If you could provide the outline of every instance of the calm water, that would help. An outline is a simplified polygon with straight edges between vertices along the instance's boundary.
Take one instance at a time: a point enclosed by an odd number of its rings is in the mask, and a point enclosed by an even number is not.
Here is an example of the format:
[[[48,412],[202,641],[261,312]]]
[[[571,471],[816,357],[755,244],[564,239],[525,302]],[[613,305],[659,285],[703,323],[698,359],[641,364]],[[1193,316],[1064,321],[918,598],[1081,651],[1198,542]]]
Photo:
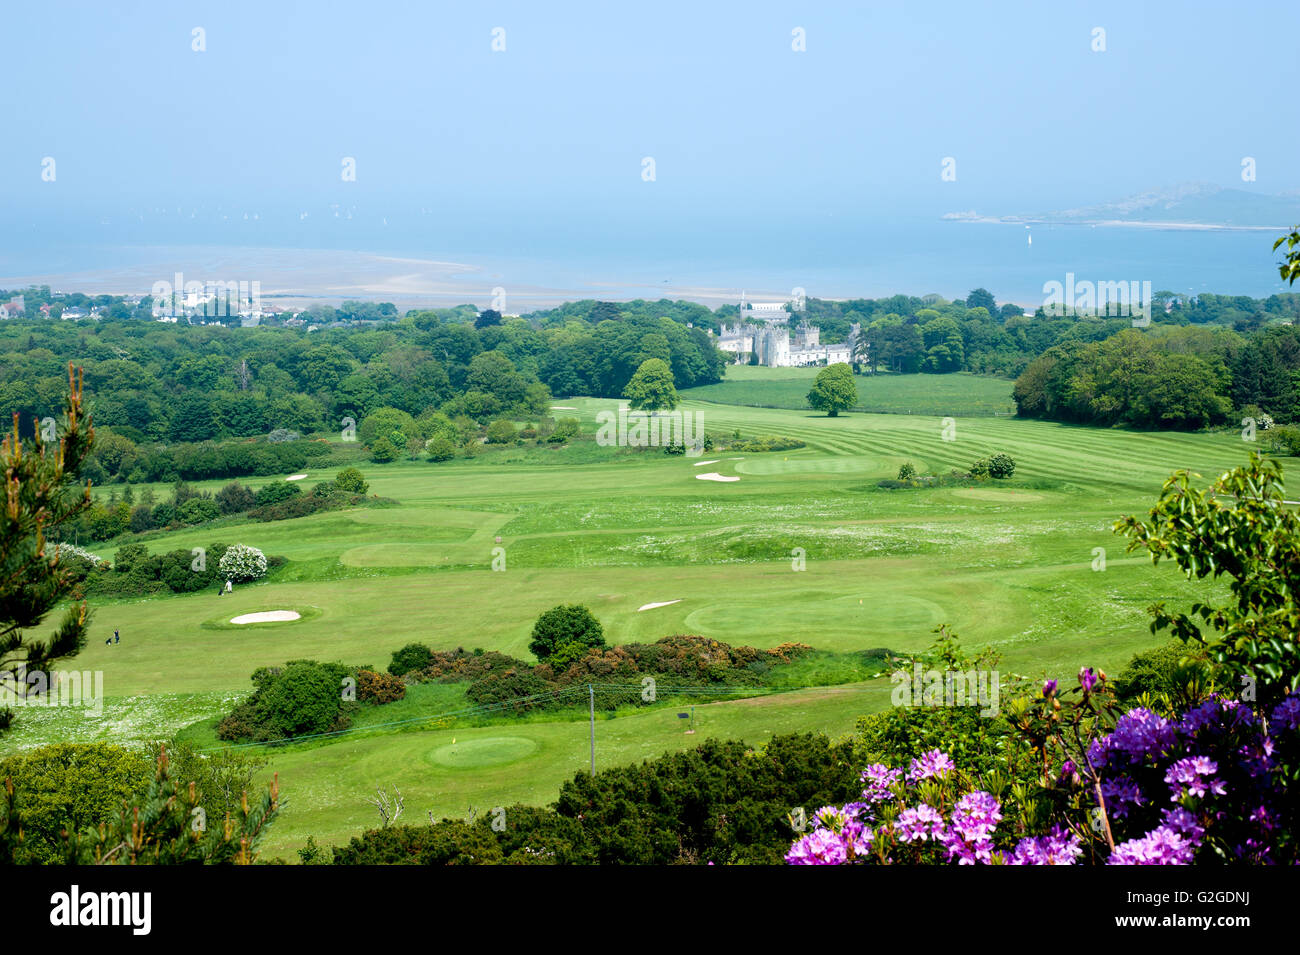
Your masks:
[[[635,222],[597,213],[586,217],[534,215],[450,218],[430,210],[406,210],[383,216],[330,208],[303,217],[288,210],[263,212],[246,220],[238,210],[156,210],[74,223],[43,220],[11,223],[0,246],[0,287],[6,278],[51,275],[66,279],[91,270],[127,270],[165,259],[193,260],[192,274],[204,272],[200,248],[255,248],[276,269],[312,274],[312,250],[349,251],[466,263],[481,270],[459,279],[469,300],[494,284],[543,287],[570,297],[731,297],[742,289],[776,294],[803,287],[809,296],[838,297],[937,293],[954,298],[982,285],[1000,300],[1032,305],[1043,302],[1043,285],[1073,272],[1079,281],[1151,281],[1153,289],[1262,296],[1286,290],[1277,274],[1272,232],[1187,231],[1123,227],[1035,226],[950,222],[933,217],[849,219],[829,214],[772,222],[761,217],[695,221],[640,215]]]

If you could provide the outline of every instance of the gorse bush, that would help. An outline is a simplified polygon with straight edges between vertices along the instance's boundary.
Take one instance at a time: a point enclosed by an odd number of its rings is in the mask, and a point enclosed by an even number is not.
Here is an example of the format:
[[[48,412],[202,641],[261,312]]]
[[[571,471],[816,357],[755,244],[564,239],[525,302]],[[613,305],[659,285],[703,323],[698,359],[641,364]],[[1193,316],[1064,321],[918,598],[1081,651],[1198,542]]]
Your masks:
[[[642,678],[650,675],[670,686],[746,687],[764,683],[778,669],[813,651],[810,646],[788,643],[772,648],[734,647],[709,638],[692,635],[672,635],[649,644],[630,644],[612,647],[587,645],[573,639],[563,642],[536,667],[499,651],[434,651],[414,643],[395,652],[388,671],[415,681],[468,682],[467,695],[473,704],[503,706],[513,711],[588,706],[587,695],[565,692],[591,684],[626,683],[625,687],[604,686],[594,703],[598,709],[613,710],[621,706],[642,706],[648,702],[642,695]]]
[[[356,673],[358,701],[380,705],[404,699],[406,691],[406,683],[399,677],[366,669],[358,669]]]

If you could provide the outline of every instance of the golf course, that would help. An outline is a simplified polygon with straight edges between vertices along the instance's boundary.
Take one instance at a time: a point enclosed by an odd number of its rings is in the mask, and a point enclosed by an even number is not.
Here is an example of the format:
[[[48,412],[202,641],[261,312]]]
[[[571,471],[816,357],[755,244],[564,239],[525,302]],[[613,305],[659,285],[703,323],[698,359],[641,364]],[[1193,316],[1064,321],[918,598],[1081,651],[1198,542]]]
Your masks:
[[[1134,653],[1163,641],[1150,633],[1146,606],[1159,599],[1185,605],[1208,588],[1126,549],[1111,525],[1125,514],[1146,514],[1172,471],[1186,468],[1210,479],[1243,461],[1251,448],[1239,434],[1113,431],[1010,417],[1010,382],[967,375],[857,377],[860,405],[894,412],[828,415],[797,407],[791,396],[811,383],[800,369],[745,368],[722,384],[682,392],[680,411],[697,415],[721,450],[696,456],[596,445],[597,415],[620,405],[614,399],[558,399],[553,414],[581,420],[581,440],[563,448],[508,447],[466,459],[362,464],[370,492],[397,504],[332,511],[289,520],[222,524],[150,534],[151,552],[239,542],[287,560],[263,581],[216,592],[94,601],[90,643],[66,668],[104,672],[103,714],[31,707],[0,745],[0,754],[58,741],[144,741],[178,733],[207,749],[221,748],[214,722],[250,691],[253,670],[303,658],[385,668],[393,651],[414,641],[438,650],[483,648],[531,660],[528,635],[539,614],[559,604],[584,604],[599,619],[609,644],[650,642],[671,634],[696,634],[735,645],[769,648],[793,641],[845,656],[868,650],[924,652],[947,623],[968,650],[995,649],[1004,675],[1067,677],[1085,663],[1117,672]],[[310,835],[322,844],[343,842],[378,821],[369,799],[380,786],[401,790],[407,819],[457,817],[512,803],[547,804],[563,780],[589,767],[587,711],[522,717],[465,715],[464,685],[426,683],[335,736],[263,748],[286,801],[264,844],[265,856],[290,858]],[[792,669],[807,685],[727,700],[667,698],[664,705],[599,714],[594,728],[596,768],[638,761],[715,736],[756,743],[782,732],[852,733],[857,717],[889,704],[889,679],[876,673],[827,686],[810,664]],[[906,462],[937,476],[1000,452],[1015,459],[1014,478],[929,487],[882,487]],[[794,450],[750,453],[727,450],[729,440],[776,435],[804,443]],[[292,619],[232,624],[237,616],[275,612]],[[115,543],[90,548],[111,561]],[[307,469],[308,482],[332,477]]]

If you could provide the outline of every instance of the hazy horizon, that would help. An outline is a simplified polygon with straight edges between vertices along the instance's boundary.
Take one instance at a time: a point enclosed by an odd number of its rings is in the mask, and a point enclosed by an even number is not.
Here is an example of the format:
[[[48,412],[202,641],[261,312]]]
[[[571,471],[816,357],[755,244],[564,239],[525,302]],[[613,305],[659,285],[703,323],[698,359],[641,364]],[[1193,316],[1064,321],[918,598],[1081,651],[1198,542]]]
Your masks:
[[[1091,240],[1025,262],[1019,236],[990,240],[934,227],[944,214],[970,210],[993,217],[1088,206],[1186,182],[1205,182],[1263,197],[1300,190],[1300,126],[1259,122],[1276,94],[1255,65],[1290,62],[1300,9],[1273,3],[1226,11],[1207,4],[1097,4],[1086,9],[1013,2],[977,9],[954,3],[859,8],[839,3],[815,10],[783,3],[614,9],[591,3],[544,9],[509,3],[444,9],[415,4],[290,4],[273,8],[238,2],[178,8],[148,2],[120,11],[69,2],[9,11],[11,85],[1,101],[15,131],[0,163],[0,279],[52,275],[71,282],[106,267],[146,268],[195,248],[338,250],[468,262],[498,281],[565,290],[798,284],[813,294],[962,293],[973,281],[1019,300],[1065,270],[1122,269],[1170,286],[1263,295],[1279,289],[1266,235],[1246,240],[1122,235],[1094,255]]]

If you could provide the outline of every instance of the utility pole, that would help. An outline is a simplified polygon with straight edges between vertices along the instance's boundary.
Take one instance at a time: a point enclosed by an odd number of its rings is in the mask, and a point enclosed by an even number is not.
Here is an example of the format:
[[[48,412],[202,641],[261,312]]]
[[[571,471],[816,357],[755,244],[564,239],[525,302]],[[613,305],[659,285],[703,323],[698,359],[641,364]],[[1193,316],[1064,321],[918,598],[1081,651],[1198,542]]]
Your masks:
[[[590,742],[590,774],[594,779],[595,771],[595,737],[594,714],[594,686],[589,683]]]

